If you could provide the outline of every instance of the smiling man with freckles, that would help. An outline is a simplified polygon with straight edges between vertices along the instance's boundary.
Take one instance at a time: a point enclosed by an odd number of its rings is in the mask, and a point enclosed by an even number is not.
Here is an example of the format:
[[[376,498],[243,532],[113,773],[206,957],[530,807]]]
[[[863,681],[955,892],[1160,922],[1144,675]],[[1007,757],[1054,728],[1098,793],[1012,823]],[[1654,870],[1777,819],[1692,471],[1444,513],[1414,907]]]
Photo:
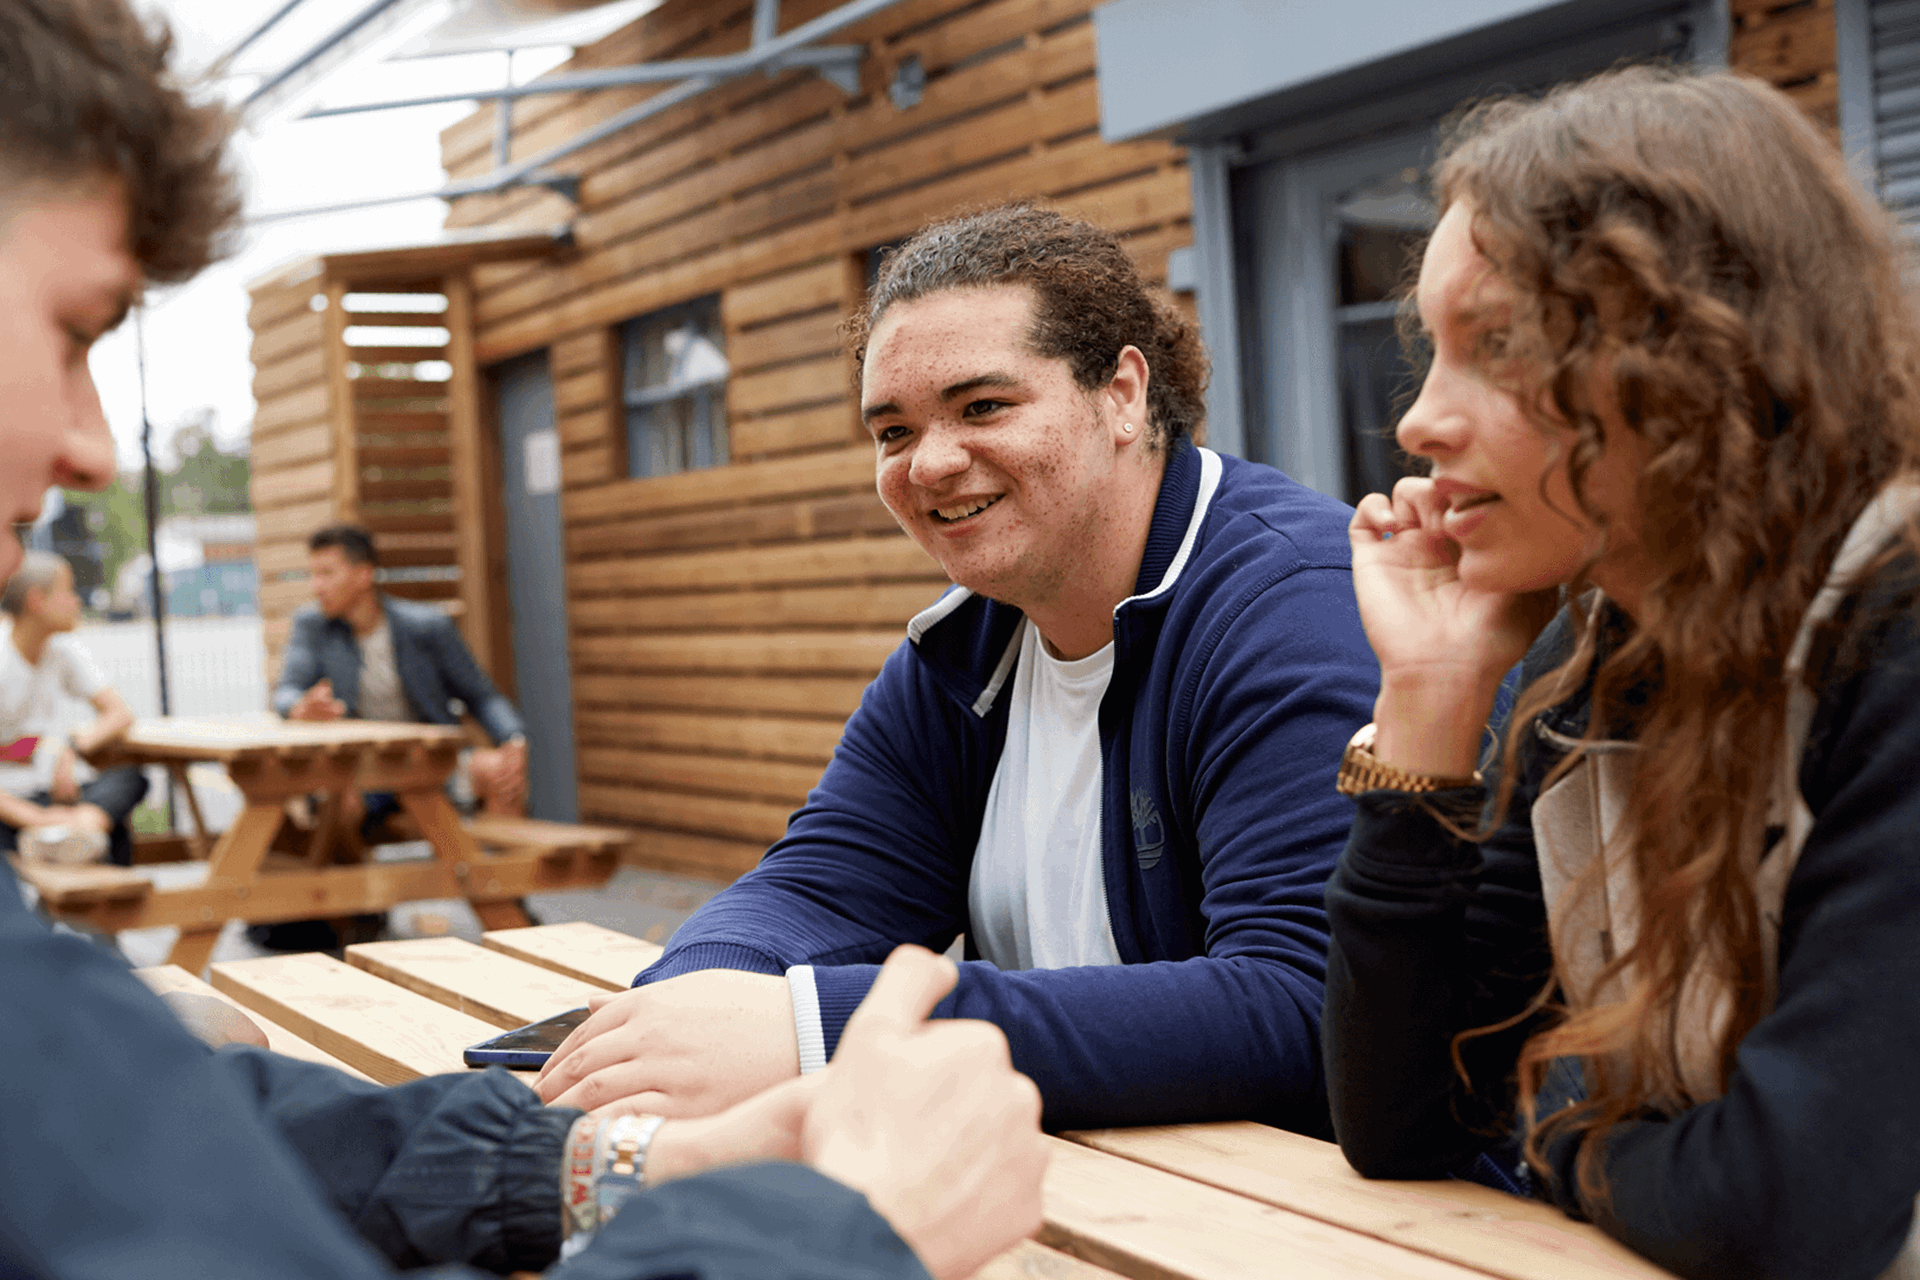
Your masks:
[[[1104,230],[1018,205],[965,216],[922,231],[890,256],[850,334],[881,499],[957,585],[917,617],[854,715],[823,778],[758,867],[692,916],[632,991],[606,998],[549,1063],[538,1087],[551,1103],[678,1115],[709,1112],[827,1062],[889,948],[908,941],[943,950],[964,933],[967,960],[935,1015],[990,1020],[1006,1032],[1015,1066],[1039,1084],[1049,1128],[1256,1117],[1312,1133],[1327,1131],[1317,1040],[1327,939],[1321,893],[1350,821],[1330,786],[1343,744],[1368,716],[1377,682],[1352,599],[1344,506],[1261,467],[1197,447],[1207,362],[1192,322],[1147,289],[1123,246]]]

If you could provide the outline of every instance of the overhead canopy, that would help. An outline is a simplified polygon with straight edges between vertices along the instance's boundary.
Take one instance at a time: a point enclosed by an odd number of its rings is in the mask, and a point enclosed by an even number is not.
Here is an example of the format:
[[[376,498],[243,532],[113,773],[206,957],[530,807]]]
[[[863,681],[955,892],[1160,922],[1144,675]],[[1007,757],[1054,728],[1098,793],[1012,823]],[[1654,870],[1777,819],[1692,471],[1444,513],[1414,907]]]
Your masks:
[[[357,285],[389,284],[442,276],[477,264],[548,257],[570,248],[573,241],[571,225],[563,224],[540,230],[479,228],[471,232],[451,232],[434,241],[411,245],[315,255],[269,273],[253,284],[255,291],[273,284],[290,285],[303,279],[320,277]]]

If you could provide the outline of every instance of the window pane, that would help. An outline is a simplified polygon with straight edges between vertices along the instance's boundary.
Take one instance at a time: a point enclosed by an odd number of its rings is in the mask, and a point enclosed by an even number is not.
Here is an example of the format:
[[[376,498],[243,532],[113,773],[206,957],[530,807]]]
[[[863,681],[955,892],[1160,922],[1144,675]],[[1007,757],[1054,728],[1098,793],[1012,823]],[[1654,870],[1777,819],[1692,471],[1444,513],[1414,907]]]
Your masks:
[[[717,295],[639,317],[625,326],[625,389],[628,396],[629,467],[633,476],[660,475],[723,464],[728,458],[724,412],[725,388],[730,372]]]
[[[1412,471],[1412,461],[1398,447],[1392,431],[1417,390],[1416,373],[1405,358],[1395,327],[1396,304],[1417,261],[1417,254],[1435,220],[1435,210],[1421,187],[1421,170],[1407,167],[1382,174],[1336,195],[1338,297],[1336,309],[1338,375],[1349,503],[1371,492],[1388,492],[1396,480]]]

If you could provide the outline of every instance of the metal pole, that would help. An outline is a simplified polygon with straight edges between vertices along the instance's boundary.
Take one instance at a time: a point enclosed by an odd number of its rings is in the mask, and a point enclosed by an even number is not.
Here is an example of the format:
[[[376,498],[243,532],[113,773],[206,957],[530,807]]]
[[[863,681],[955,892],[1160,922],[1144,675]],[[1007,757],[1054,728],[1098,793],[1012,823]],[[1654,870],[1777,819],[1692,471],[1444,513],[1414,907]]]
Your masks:
[[[165,634],[165,603],[164,586],[157,554],[157,526],[160,517],[159,483],[152,452],[152,427],[148,410],[146,369],[144,354],[144,309],[144,305],[134,310],[137,371],[141,416],[141,442],[143,457],[143,492],[150,571],[149,585],[156,647],[159,707],[163,717],[171,713]],[[170,769],[167,774],[166,816],[169,832],[174,829],[176,797],[173,776]]]

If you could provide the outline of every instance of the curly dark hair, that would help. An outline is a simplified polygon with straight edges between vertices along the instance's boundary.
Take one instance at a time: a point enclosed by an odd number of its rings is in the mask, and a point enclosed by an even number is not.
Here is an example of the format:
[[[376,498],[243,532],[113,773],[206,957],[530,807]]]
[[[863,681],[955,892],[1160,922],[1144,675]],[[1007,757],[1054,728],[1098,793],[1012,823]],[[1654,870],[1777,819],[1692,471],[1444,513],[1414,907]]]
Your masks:
[[[129,213],[129,249],[148,281],[170,283],[188,279],[222,254],[240,202],[223,157],[232,122],[223,106],[192,101],[166,67],[173,41],[164,24],[145,25],[123,0],[0,0],[0,172],[10,186],[108,176],[122,184]]]
[[[1741,1040],[1767,1010],[1754,865],[1785,720],[1786,654],[1847,530],[1878,490],[1920,463],[1920,325],[1906,281],[1911,259],[1889,215],[1857,181],[1840,153],[1784,94],[1749,76],[1635,67],[1557,89],[1537,101],[1507,99],[1477,106],[1451,131],[1434,174],[1442,206],[1467,205],[1475,242],[1518,294],[1503,361],[1523,405],[1544,430],[1570,429],[1564,451],[1576,501],[1604,529],[1587,496],[1587,480],[1607,441],[1590,389],[1604,377],[1627,429],[1644,439],[1649,458],[1637,480],[1638,537],[1653,570],[1631,632],[1617,645],[1601,644],[1602,614],[1576,621],[1577,650],[1523,693],[1512,715],[1499,801],[1504,808],[1533,717],[1592,680],[1591,739],[1633,727],[1632,798],[1608,855],[1629,857],[1637,874],[1639,934],[1608,966],[1620,997],[1536,1023],[1517,1061],[1523,1107],[1556,1059],[1575,1057],[1587,1066],[1588,1096],[1531,1127],[1530,1158],[1558,1134],[1602,1136],[1615,1125],[1690,1097],[1673,1039],[1691,974],[1718,974],[1735,996],[1717,1047],[1723,1088]],[[1599,1140],[1581,1145],[1579,1187],[1591,1206],[1605,1197]],[[1590,584],[1591,561],[1567,587],[1575,598]]]
[[[1195,324],[1143,280],[1135,264],[1115,236],[1100,227],[1030,204],[1014,203],[965,214],[921,230],[885,257],[865,306],[845,326],[858,380],[870,334],[889,307],[950,289],[1026,285],[1036,297],[1029,347],[1041,357],[1065,360],[1082,390],[1095,391],[1112,380],[1122,349],[1131,344],[1143,354],[1149,369],[1147,441],[1159,450],[1191,437],[1204,421],[1209,362]]]

